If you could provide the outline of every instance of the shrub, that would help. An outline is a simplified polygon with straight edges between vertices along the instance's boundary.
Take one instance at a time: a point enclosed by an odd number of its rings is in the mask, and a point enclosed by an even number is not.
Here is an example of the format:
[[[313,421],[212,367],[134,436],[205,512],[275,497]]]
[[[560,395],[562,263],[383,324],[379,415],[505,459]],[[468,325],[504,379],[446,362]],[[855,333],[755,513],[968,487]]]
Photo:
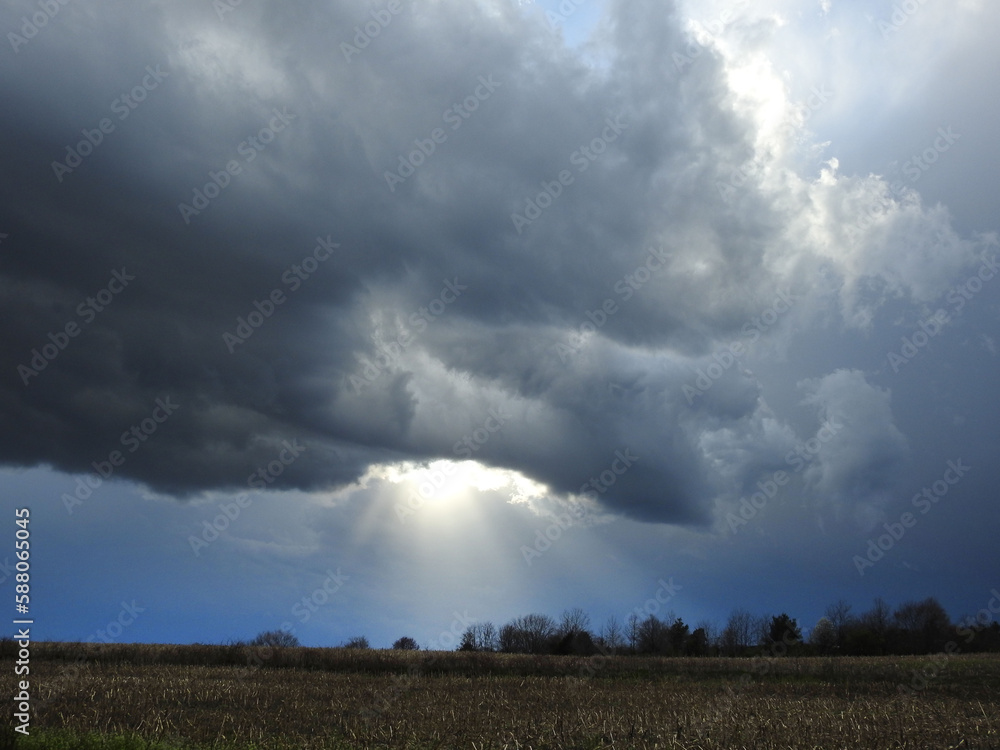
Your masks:
[[[289,647],[296,647],[301,645],[298,639],[290,632],[282,630],[263,631],[250,642],[250,646]]]

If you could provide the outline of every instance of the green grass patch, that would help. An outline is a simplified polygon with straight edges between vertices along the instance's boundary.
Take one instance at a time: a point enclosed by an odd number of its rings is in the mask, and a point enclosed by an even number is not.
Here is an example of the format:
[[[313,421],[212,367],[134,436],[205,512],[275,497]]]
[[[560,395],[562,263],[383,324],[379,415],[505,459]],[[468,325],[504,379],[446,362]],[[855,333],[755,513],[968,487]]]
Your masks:
[[[67,730],[41,729],[32,729],[29,735],[14,734],[14,744],[10,745],[2,744],[8,739],[8,735],[1,735],[0,746],[18,750],[200,750],[195,745],[164,741],[149,740],[136,735],[107,735],[96,733],[83,733]]]

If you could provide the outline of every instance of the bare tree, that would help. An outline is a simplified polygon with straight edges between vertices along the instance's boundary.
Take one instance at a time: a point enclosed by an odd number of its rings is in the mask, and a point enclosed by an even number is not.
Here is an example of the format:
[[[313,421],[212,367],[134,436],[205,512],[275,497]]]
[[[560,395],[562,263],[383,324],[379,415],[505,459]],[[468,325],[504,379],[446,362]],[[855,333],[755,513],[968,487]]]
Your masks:
[[[583,609],[576,607],[577,608],[568,609],[563,612],[561,617],[561,621],[556,634],[562,636],[576,632],[584,632],[588,631],[590,624],[590,619]]]
[[[729,656],[736,656],[740,650],[740,646],[736,629],[732,627],[727,623],[727,626],[723,628],[718,639],[717,643],[720,653]]]
[[[528,649],[529,653],[545,653],[548,649],[549,641],[556,632],[556,625],[552,618],[543,614],[530,614],[520,618],[521,626],[527,637]]]
[[[497,629],[491,621],[486,621],[475,625],[476,629],[476,644],[477,650],[490,652],[499,650],[499,634]]]
[[[463,634],[460,645],[458,650],[471,651],[486,651],[490,652],[500,650],[499,633],[492,622],[488,621],[470,625]]]
[[[518,627],[512,621],[503,625],[500,629],[498,638],[499,642],[500,651],[506,653],[522,653],[526,651],[526,646],[523,641],[522,633]]]
[[[641,622],[639,628],[638,649],[639,653],[666,653],[668,649],[668,627],[653,615],[649,615],[646,619]]]
[[[872,608],[866,612],[859,618],[862,625],[868,628],[878,636],[885,636],[888,630],[892,620],[891,611],[889,605],[880,597],[875,599]]]
[[[264,631],[257,635],[250,643],[251,646],[282,647],[295,647],[300,645],[298,638],[289,631],[278,629],[279,630]]]
[[[835,646],[843,648],[851,618],[850,616],[851,604],[844,599],[841,599],[836,602],[828,606],[825,611],[825,616],[832,627],[835,639]]]
[[[727,625],[733,625],[737,636],[737,644],[742,647],[747,647],[756,645],[757,637],[756,630],[758,619],[747,610],[740,607],[731,614]]]
[[[639,640],[640,624],[639,616],[634,612],[629,615],[625,631],[625,636],[628,642],[629,648],[632,653],[636,652]]]
[[[756,644],[758,640],[757,625],[757,619],[748,611],[742,608],[737,608],[730,615],[720,638],[722,649],[730,655],[735,655],[745,648]]]
[[[556,632],[556,626],[552,618],[542,614],[530,614],[515,619],[500,628],[499,639],[500,650],[507,652],[520,653],[544,653],[548,650],[550,641]]]
[[[696,623],[695,628],[696,630],[700,629],[704,632],[708,647],[709,646],[718,646],[718,641],[720,633],[716,625],[711,620],[703,619]]]
[[[932,596],[922,601],[910,601],[899,605],[893,613],[893,622],[900,631],[897,647],[902,647],[904,652],[925,653],[942,649],[952,627],[949,616],[940,603]]]
[[[625,642],[624,631],[616,617],[612,615],[607,621],[601,631],[601,636],[604,642],[611,653],[615,653],[622,648]]]
[[[832,622],[828,617],[824,616],[819,619],[810,634],[810,643],[818,649],[820,653],[826,654],[833,650],[837,643],[837,634]]]
[[[752,635],[752,643],[749,645],[766,645],[770,643],[770,627],[773,617],[766,615],[753,616]]]

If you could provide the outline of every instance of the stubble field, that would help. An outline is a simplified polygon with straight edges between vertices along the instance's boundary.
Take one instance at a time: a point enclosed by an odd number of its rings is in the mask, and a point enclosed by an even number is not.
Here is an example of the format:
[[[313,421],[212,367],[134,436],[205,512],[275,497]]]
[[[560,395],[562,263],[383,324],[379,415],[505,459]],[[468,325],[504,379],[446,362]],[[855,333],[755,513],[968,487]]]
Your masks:
[[[750,659],[711,658],[575,657],[302,649],[262,652],[246,647],[35,644],[31,667],[33,714],[30,738],[17,738],[17,748],[281,748],[785,748],[1000,748],[1000,659],[999,655]],[[13,659],[3,656],[4,683],[13,695]]]

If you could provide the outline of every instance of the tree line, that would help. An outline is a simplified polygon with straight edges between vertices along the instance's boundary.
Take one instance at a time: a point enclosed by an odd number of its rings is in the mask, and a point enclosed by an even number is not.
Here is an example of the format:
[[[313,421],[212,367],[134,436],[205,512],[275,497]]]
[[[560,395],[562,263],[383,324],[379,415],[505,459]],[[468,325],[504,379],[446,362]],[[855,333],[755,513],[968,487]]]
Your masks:
[[[787,614],[755,615],[742,607],[733,610],[722,628],[704,620],[692,627],[671,612],[661,619],[651,614],[643,618],[634,612],[623,622],[613,615],[600,628],[592,629],[589,615],[579,608],[566,609],[559,620],[537,613],[519,616],[499,627],[487,620],[467,626],[456,649],[460,651],[569,655],[634,655],[750,657],[766,652],[796,655],[916,655],[958,650],[965,652],[1000,651],[1000,625],[992,616],[1000,612],[1000,593],[996,593],[988,608],[954,622],[935,598],[904,602],[893,609],[879,597],[870,609],[856,614],[844,599],[829,605],[804,639],[799,623]],[[265,631],[248,643],[252,646],[299,646],[298,639],[288,631]],[[393,650],[419,650],[416,640],[405,635],[393,642]],[[340,645],[344,648],[366,649],[371,647],[365,637],[357,636]]]
[[[589,615],[579,608],[566,610],[558,621],[544,614],[523,615],[499,627],[488,621],[470,625],[463,634],[458,650],[509,653],[590,655],[594,654],[688,656],[753,656],[784,643],[783,653],[795,655],[898,655],[942,652],[951,641],[965,651],[1000,651],[1000,625],[987,609],[954,623],[939,602],[933,596],[922,601],[908,601],[892,609],[883,599],[876,599],[870,610],[855,614],[850,603],[841,600],[829,606],[805,639],[796,620],[785,613],[774,615],[755,615],[743,608],[735,609],[721,628],[705,620],[692,627],[670,612],[663,619],[652,615],[642,618],[634,613],[623,622],[612,616],[598,629],[591,628]]]

